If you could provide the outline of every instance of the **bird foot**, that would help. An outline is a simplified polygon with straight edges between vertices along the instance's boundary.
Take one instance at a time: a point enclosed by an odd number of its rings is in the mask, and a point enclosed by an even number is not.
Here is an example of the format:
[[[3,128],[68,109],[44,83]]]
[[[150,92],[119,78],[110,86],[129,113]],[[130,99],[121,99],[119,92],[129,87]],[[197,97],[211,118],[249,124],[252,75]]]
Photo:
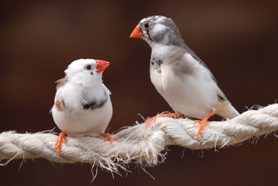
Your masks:
[[[99,136],[101,136],[103,140],[108,141],[111,143],[117,140],[116,139],[116,138],[111,135],[107,133],[101,133],[101,135]]]
[[[59,157],[60,154],[63,141],[64,142],[66,142],[65,136],[66,138],[66,133],[65,132],[61,132],[58,137],[56,141],[55,146],[56,152]]]
[[[150,118],[148,118],[145,122],[145,127],[149,127],[154,121],[155,123],[155,120],[161,115],[158,114]]]
[[[201,137],[203,131],[208,122],[208,119],[214,115],[214,114],[213,112],[209,112],[202,120],[196,120],[193,122],[199,124],[199,127],[197,135],[197,136],[198,141]]]
[[[199,124],[199,127],[197,135],[197,137],[198,141],[201,137],[203,131],[208,121],[208,120],[209,119],[205,118],[201,120],[195,120],[195,123]]]
[[[170,117],[177,118],[183,115],[183,114],[179,112],[174,112],[176,113],[170,113],[158,114],[155,116],[150,118],[145,121],[145,125],[146,127],[150,126],[154,121],[155,123],[155,120],[159,117]]]

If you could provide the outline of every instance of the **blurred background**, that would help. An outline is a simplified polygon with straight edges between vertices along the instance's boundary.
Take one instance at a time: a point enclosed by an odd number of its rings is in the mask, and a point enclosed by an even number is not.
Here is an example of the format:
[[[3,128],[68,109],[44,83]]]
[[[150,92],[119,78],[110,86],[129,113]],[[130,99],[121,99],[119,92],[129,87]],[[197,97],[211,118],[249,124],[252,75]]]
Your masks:
[[[0,96],[1,122],[0,131],[15,130],[19,132],[36,132],[54,128],[55,125],[49,112],[52,106],[55,92],[55,81],[64,76],[63,72],[69,63],[78,58],[96,58],[111,61],[111,65],[104,75],[104,81],[111,91],[114,110],[113,118],[109,127],[109,133],[142,119],[136,114],[140,113],[146,117],[164,111],[172,111],[156,91],[150,81],[149,74],[149,61],[151,49],[144,41],[128,39],[131,31],[141,18],[151,15],[160,14],[171,17],[179,27],[186,42],[210,68],[224,92],[237,109],[241,112],[256,104],[264,106],[274,103],[278,97],[278,64],[277,60],[278,40],[278,0],[230,1],[225,0],[197,1],[173,0],[149,1],[145,0],[129,1],[76,1],[72,0],[50,1],[14,1],[1,0],[0,5],[0,57],[0,83],[1,87]],[[196,151],[174,147],[169,148],[166,163],[146,170],[156,178],[155,182],[139,168],[131,166],[132,173],[122,177],[116,175],[114,180],[108,172],[100,171],[93,185],[183,185],[191,186],[208,185],[253,185],[278,185],[277,169],[278,163],[278,139],[271,135],[266,138],[261,137],[258,143],[246,142],[241,145],[222,149],[216,152],[214,150]],[[4,167],[0,167],[0,186],[29,185],[47,186],[52,185],[91,185],[90,165],[84,164],[65,165],[53,164],[45,160],[23,161],[19,160],[13,161]]]

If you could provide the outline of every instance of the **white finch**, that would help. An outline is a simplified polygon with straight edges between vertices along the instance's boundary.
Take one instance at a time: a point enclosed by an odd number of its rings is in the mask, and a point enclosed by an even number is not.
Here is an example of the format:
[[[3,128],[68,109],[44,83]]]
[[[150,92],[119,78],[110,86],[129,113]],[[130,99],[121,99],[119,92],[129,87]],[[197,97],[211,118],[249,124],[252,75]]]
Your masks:
[[[175,24],[172,19],[164,16],[151,16],[141,20],[131,33],[130,38],[140,38],[146,41],[152,49],[150,63],[150,73],[151,81],[154,85],[156,89],[176,113],[166,114],[162,114],[159,116],[178,116],[182,114],[186,116],[202,120],[195,121],[200,124],[197,136],[199,138],[209,118],[215,114],[216,114],[224,118],[233,118],[239,114],[235,108],[231,104],[218,86],[213,76],[210,71],[200,59],[185,43],[178,28]],[[146,122],[147,126],[156,119],[156,116]]]
[[[52,110],[51,110],[54,121],[60,130],[62,131],[57,139],[55,147],[57,154],[60,154],[61,146],[65,139],[65,135],[76,137],[87,136],[101,136],[107,140],[112,140],[113,138],[108,134],[104,133],[112,117],[112,105],[110,97],[110,92],[106,86],[102,82],[102,75],[105,69],[109,66],[109,62],[101,60],[87,59],[80,59],[72,62],[65,71],[65,77],[57,81],[57,89]]]

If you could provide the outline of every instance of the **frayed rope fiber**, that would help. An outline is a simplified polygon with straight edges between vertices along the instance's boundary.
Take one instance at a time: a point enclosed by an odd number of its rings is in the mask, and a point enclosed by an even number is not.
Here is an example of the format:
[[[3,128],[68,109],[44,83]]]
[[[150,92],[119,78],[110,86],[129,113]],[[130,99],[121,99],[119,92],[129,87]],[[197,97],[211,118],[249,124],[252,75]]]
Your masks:
[[[200,139],[197,139],[198,124],[189,119],[158,118],[151,126],[146,128],[144,124],[138,124],[126,128],[114,134],[117,140],[111,143],[100,138],[90,137],[75,138],[67,137],[67,141],[62,146],[60,157],[56,153],[54,147],[57,136],[51,133],[18,134],[12,131],[4,132],[0,133],[0,160],[25,159],[44,158],[52,162],[65,163],[74,163],[79,162],[86,163],[90,163],[94,166],[104,168],[112,172],[118,172],[118,169],[129,163],[137,163],[143,165],[153,166],[164,160],[165,156],[164,149],[169,145],[177,145],[191,149],[207,149],[227,146],[240,143],[250,138],[271,133],[278,130],[278,104],[273,104],[257,110],[249,110],[232,119],[224,121],[210,121],[205,128]]]

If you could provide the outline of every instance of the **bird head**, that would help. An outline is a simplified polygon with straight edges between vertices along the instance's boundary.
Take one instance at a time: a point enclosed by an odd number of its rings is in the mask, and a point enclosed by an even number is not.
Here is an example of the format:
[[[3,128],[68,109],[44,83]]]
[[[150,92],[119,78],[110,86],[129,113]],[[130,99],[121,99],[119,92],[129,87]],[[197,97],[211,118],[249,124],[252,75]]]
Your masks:
[[[143,18],[133,30],[131,34],[130,33],[130,38],[140,38],[146,41],[151,47],[155,45],[156,44],[169,45],[184,46],[184,42],[178,28],[172,19],[164,16],[151,16],[149,17]]]
[[[81,84],[85,86],[92,86],[97,83],[101,83],[102,81],[102,75],[103,73],[107,68],[110,64],[109,62],[103,60],[87,59],[79,59],[72,62],[65,71],[66,76],[68,80],[77,83]]]

